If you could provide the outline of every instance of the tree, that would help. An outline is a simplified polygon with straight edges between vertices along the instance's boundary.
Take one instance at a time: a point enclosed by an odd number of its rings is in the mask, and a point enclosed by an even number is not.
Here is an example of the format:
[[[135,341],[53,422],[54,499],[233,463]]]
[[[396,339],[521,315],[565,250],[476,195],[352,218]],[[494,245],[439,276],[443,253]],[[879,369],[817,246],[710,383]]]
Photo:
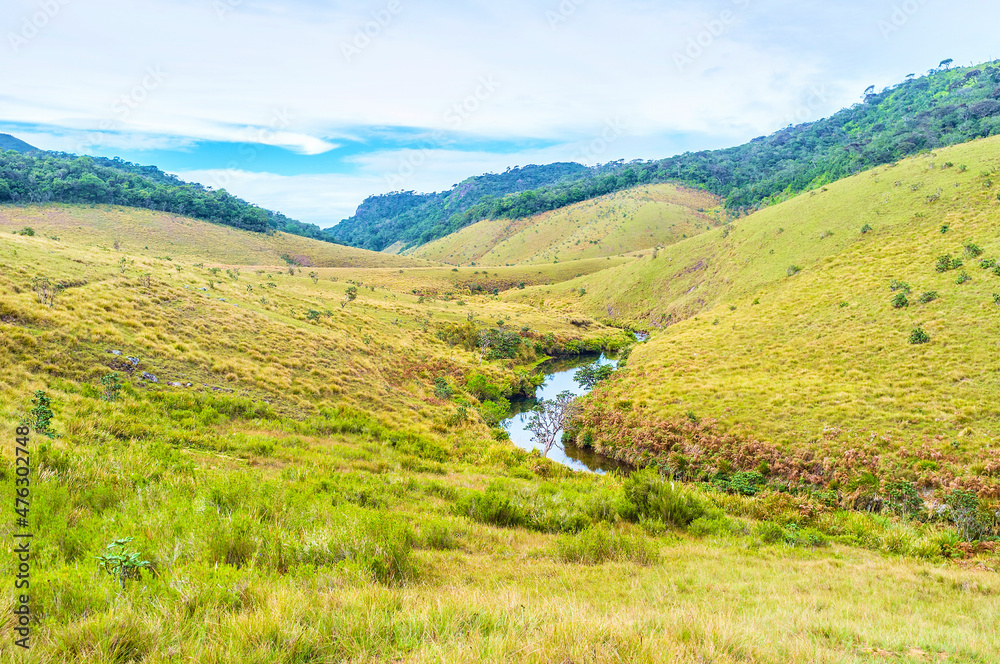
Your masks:
[[[600,382],[606,380],[611,377],[615,369],[610,365],[601,365],[596,364],[583,367],[576,372],[573,377],[576,382],[586,389],[592,389]]]
[[[542,455],[547,456],[552,447],[556,443],[564,428],[566,421],[576,413],[575,396],[570,392],[562,392],[553,400],[540,399],[529,420],[527,428],[532,434],[532,439],[542,447]]]
[[[944,60],[939,63],[939,67],[947,69],[949,69],[954,60],[949,58]]]
[[[349,302],[353,301],[357,298],[358,290],[356,286],[351,286],[346,289],[344,300],[341,305],[343,309]]]

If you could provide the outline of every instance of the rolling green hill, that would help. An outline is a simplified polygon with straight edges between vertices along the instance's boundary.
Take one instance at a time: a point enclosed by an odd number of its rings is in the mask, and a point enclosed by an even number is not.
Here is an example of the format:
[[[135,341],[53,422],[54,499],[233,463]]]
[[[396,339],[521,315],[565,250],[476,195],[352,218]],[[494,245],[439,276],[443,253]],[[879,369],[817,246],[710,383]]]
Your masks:
[[[784,480],[853,491],[862,472],[906,478],[927,489],[961,485],[998,496],[996,440],[1000,432],[1000,366],[996,349],[1000,331],[1000,245],[998,185],[1000,139],[992,138],[917,156],[840,181],[661,250],[659,255],[555,286],[513,292],[506,297],[564,313],[577,310],[653,330],[653,340],[634,351],[626,373],[590,398],[581,441],[623,457],[684,466],[710,475],[723,466],[753,470],[762,462]],[[929,344],[910,343],[917,328],[929,335]]]
[[[489,220],[476,223],[446,237],[413,250],[408,255],[455,264],[512,265],[527,263],[546,263],[584,258],[603,258],[667,245],[702,232],[718,222],[706,213],[706,209],[718,207],[720,200],[704,192],[664,184],[643,186],[558,210],[519,220]]]

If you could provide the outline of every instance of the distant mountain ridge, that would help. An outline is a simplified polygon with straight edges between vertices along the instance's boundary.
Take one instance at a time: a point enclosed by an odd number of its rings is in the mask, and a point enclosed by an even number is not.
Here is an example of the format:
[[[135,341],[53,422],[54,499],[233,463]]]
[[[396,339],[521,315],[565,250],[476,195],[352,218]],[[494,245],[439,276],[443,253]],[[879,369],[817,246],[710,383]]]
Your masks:
[[[14,150],[20,152],[29,152],[38,151],[38,149],[23,141],[9,134],[0,133],[0,152],[10,150]]]
[[[407,248],[422,245],[485,219],[518,219],[648,183],[673,182],[701,188],[724,198],[727,209],[738,214],[750,212],[878,165],[888,163],[919,152],[1000,134],[1000,61],[964,68],[939,68],[922,77],[908,76],[903,82],[877,93],[869,88],[863,101],[826,119],[790,127],[733,148],[684,154],[657,161],[616,162],[592,169],[562,165],[560,177],[531,188],[482,192],[476,200],[478,178],[472,178],[446,193],[418,195],[406,192],[366,199],[355,215],[329,231],[339,240],[358,247],[380,250],[400,242]],[[521,171],[546,172],[544,166],[527,166]],[[449,204],[462,192],[460,205]]]

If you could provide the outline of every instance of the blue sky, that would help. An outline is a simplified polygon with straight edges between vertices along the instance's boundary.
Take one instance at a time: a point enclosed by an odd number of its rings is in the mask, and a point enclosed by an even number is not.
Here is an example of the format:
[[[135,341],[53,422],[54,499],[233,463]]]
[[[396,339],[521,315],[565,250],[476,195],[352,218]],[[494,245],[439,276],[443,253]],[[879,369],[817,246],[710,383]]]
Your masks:
[[[866,87],[891,85],[910,73],[923,73],[947,57],[963,65],[1000,57],[993,32],[1000,19],[999,3],[931,0],[811,2],[784,0],[516,0],[451,3],[429,0],[316,1],[226,0],[6,0],[0,14],[2,78],[0,128],[41,148],[122,158],[152,165],[327,228],[350,214],[366,196],[396,190],[441,191],[469,176],[514,166],[567,160],[590,164],[619,159],[660,158],[686,151],[731,146],[793,123],[818,119],[856,102]]]

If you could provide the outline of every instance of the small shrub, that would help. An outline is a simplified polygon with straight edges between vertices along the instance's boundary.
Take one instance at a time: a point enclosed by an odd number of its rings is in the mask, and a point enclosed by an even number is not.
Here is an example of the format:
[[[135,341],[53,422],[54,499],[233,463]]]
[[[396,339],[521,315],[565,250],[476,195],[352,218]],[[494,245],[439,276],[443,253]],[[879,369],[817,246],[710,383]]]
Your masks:
[[[794,276],[803,270],[801,267],[793,264],[787,269],[786,273],[788,277]]]
[[[102,399],[109,402],[115,402],[118,398],[120,392],[123,386],[122,378],[118,372],[113,372],[102,377],[100,381],[104,389]]]
[[[909,306],[909,302],[907,298],[905,293],[899,292],[893,297],[892,302],[892,306],[897,309],[905,308]]]
[[[982,259],[980,262],[980,267],[985,270],[993,269],[993,268],[997,267],[997,261],[994,259]]]
[[[940,297],[937,291],[929,291],[924,293],[920,296],[919,301],[923,304],[927,304],[936,300]]]
[[[695,519],[705,516],[708,512],[708,506],[702,498],[689,489],[673,481],[666,480],[654,469],[647,469],[635,473],[623,484],[623,492],[635,510],[634,519],[654,519],[676,527],[686,527]]]
[[[861,231],[861,235],[866,234],[874,230],[869,224],[866,224],[862,227]]]
[[[961,285],[973,280],[965,271],[962,271],[956,280],[956,284]]]
[[[15,233],[22,236],[31,236],[31,237],[35,236],[35,232],[33,228],[28,226],[24,227]]]
[[[915,345],[925,344],[930,342],[930,337],[923,329],[918,327],[913,330],[909,338],[909,343]]]
[[[964,250],[965,256],[969,258],[978,258],[983,254],[983,250],[979,246],[971,242],[965,245]]]
[[[942,273],[962,267],[964,264],[962,260],[954,257],[950,254],[945,254],[938,257],[936,265],[936,271]]]
[[[142,553],[129,550],[129,545],[133,538],[127,537],[116,540],[107,546],[104,553],[96,558],[99,568],[118,581],[123,590],[131,579],[141,580],[142,570],[151,570],[151,562],[143,559]]]
[[[480,406],[479,411],[483,419],[484,423],[491,427],[497,427],[500,423],[510,413],[510,402],[505,398],[501,397],[494,401],[488,400],[483,402]]]
[[[20,424],[31,427],[37,433],[51,438],[55,438],[55,433],[51,426],[51,422],[54,417],[54,414],[51,408],[51,401],[45,391],[40,390],[35,392],[32,400],[33,408],[29,411],[29,415],[27,419]]]
[[[994,292],[993,296],[994,304],[998,306],[1000,306],[1000,294]]]

